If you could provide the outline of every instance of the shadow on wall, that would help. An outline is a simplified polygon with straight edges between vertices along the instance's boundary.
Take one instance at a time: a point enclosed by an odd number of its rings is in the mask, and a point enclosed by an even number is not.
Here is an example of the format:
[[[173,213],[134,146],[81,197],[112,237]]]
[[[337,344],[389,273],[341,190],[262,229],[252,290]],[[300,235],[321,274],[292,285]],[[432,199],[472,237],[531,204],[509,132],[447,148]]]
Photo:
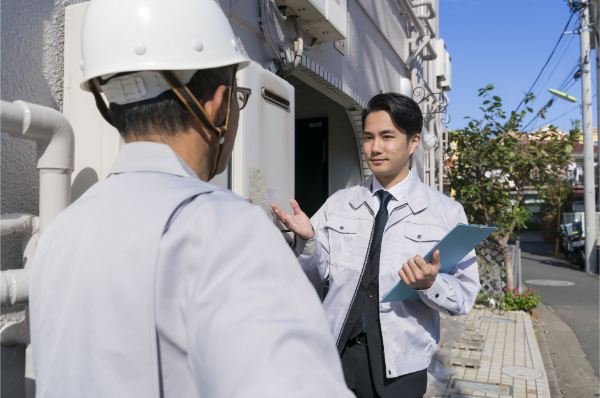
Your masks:
[[[90,187],[99,181],[98,175],[94,169],[88,167],[81,170],[78,174],[73,182],[71,189],[71,203],[75,202],[78,198],[84,194]]]

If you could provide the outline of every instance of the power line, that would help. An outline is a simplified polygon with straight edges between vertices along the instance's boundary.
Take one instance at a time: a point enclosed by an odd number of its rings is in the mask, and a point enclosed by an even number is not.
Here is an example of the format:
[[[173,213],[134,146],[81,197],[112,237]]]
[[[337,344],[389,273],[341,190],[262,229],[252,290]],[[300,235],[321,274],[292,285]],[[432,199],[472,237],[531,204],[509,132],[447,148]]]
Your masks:
[[[527,93],[531,93],[534,87],[540,78],[542,74],[552,58],[557,48],[565,34],[565,32],[567,29],[575,13],[571,13],[567,23],[562,31],[562,32],[559,38],[546,62],[530,88],[527,92]],[[524,103],[525,99],[520,102],[518,107],[517,107],[516,111],[518,111],[522,104]]]

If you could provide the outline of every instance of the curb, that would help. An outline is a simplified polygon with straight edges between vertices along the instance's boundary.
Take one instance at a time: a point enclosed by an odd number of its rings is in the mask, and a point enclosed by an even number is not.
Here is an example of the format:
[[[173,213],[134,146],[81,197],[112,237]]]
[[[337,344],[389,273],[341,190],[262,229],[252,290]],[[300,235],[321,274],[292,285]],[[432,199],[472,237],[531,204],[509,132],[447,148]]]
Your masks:
[[[554,365],[551,358],[550,352],[546,338],[546,337],[542,330],[541,333],[535,333],[539,337],[538,346],[540,350],[546,373],[548,380],[550,390],[550,394],[552,398],[558,398],[562,397],[558,381],[556,374]],[[540,301],[537,308],[542,312],[549,311],[547,307]]]

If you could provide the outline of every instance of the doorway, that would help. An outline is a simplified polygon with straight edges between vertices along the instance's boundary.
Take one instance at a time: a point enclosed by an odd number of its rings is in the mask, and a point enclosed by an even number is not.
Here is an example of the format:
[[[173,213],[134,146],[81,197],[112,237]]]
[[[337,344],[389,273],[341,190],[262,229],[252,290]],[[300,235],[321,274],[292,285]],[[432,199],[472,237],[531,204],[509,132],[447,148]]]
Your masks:
[[[321,207],[329,197],[328,154],[328,118],[296,119],[295,128],[295,195],[301,209],[310,219]]]

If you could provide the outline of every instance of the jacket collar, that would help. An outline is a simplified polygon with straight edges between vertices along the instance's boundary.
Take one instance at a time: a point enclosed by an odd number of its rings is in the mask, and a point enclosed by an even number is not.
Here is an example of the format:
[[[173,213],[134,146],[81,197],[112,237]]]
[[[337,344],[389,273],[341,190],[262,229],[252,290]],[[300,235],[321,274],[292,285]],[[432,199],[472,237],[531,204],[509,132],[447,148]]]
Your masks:
[[[171,174],[183,177],[199,179],[198,177],[191,169],[168,145],[151,142],[135,142],[126,144],[122,147],[112,168],[109,175],[132,172],[154,172]]]
[[[416,172],[412,171],[409,175],[409,184],[405,193],[404,197],[410,208],[413,213],[418,213],[427,207],[426,196],[424,191],[426,188],[419,178]],[[351,206],[356,210],[366,201],[370,200],[372,194],[370,189],[372,182],[375,177],[372,174],[365,182],[359,185],[357,190],[350,199]]]

